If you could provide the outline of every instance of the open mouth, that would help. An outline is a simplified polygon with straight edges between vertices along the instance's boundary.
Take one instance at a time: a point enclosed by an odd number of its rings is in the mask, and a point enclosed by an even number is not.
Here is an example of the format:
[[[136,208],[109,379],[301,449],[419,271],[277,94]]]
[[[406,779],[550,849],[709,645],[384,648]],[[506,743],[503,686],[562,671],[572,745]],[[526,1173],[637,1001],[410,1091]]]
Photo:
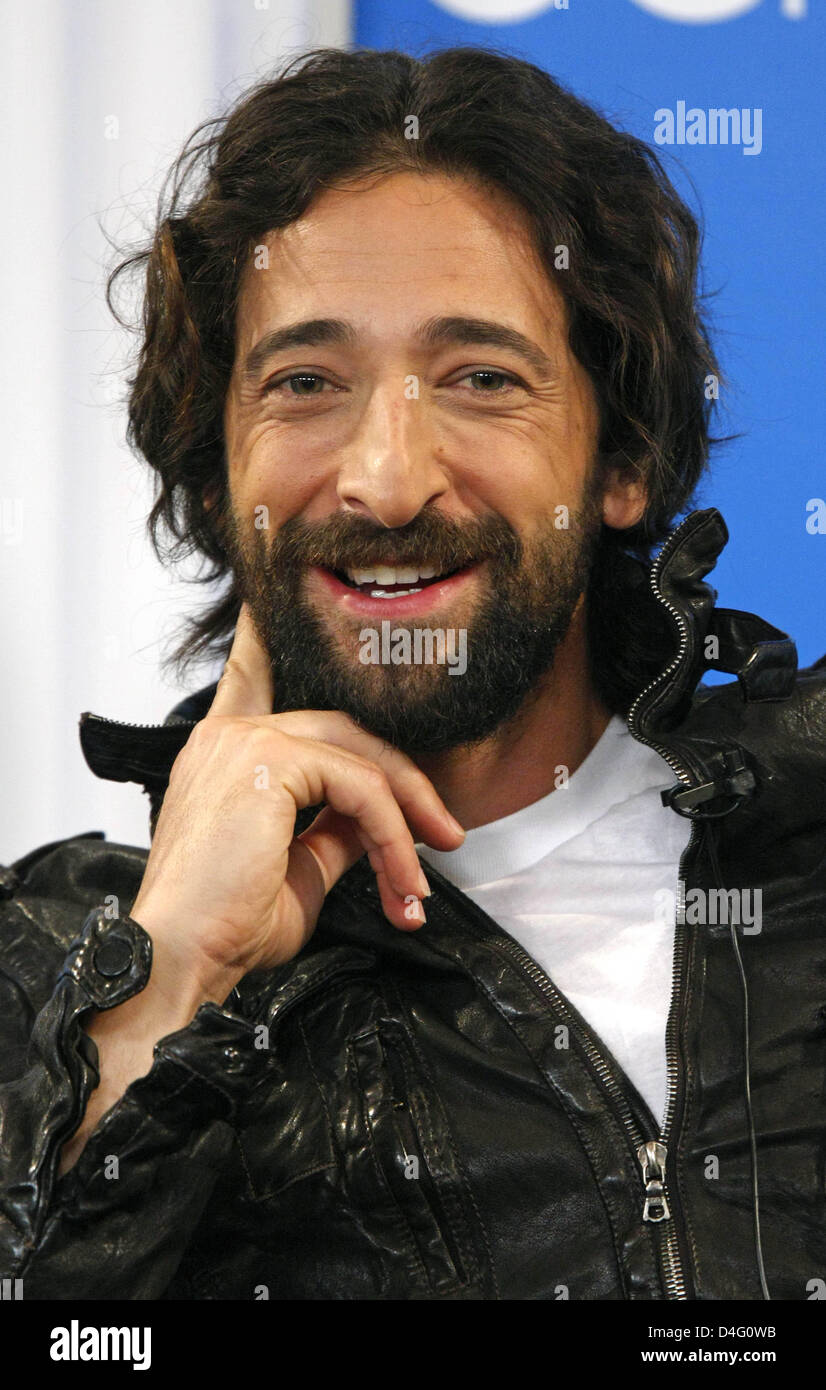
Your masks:
[[[460,568],[438,571],[435,567],[426,565],[378,565],[364,568],[355,568],[329,570],[340,582],[354,591],[375,599],[390,599],[414,595],[429,587],[443,582],[462,572]]]

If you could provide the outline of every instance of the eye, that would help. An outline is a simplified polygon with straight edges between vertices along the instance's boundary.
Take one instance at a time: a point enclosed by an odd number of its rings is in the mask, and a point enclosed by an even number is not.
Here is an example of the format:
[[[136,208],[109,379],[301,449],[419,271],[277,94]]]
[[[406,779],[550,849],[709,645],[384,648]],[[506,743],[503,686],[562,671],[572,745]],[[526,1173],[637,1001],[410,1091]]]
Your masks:
[[[475,378],[487,383],[495,382],[504,383],[504,389],[484,385],[480,391],[473,390],[475,394],[501,395],[508,394],[510,389],[514,387],[521,387],[522,383],[517,377],[497,369],[476,369],[459,380],[471,380]]]
[[[275,378],[264,387],[263,394],[270,394],[279,391],[281,387],[288,384],[292,387],[293,383],[300,383],[300,389],[292,389],[285,394],[296,398],[300,398],[312,395],[322,394],[324,390],[302,389],[306,386],[313,387],[318,383],[325,383],[328,379],[317,373],[303,373],[293,373],[279,378]]]

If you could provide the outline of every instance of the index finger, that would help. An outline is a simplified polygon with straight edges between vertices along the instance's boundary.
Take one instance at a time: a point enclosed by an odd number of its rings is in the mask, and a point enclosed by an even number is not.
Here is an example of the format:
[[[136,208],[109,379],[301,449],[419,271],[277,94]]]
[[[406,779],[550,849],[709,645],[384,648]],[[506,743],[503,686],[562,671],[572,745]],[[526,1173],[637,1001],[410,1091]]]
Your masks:
[[[271,661],[257,634],[248,605],[243,603],[240,610],[234,638],[211,706],[205,717],[220,715],[270,715],[273,709],[274,693]]]

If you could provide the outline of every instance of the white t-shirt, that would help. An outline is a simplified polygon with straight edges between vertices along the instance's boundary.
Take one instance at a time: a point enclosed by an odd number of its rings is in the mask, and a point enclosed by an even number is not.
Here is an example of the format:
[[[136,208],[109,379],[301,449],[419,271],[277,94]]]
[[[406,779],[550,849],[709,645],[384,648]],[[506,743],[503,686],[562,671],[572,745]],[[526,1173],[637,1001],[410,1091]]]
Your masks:
[[[676,905],[679,862],[690,835],[691,823],[661,804],[659,792],[675,783],[676,775],[658,753],[635,740],[622,719],[615,715],[586,759],[561,787],[516,813],[469,831],[460,849],[446,854],[419,845],[420,855],[462,890],[524,947],[607,1046],[660,1121],[664,1116],[666,1089],[665,1031],[671,995],[675,919],[656,895],[666,889]]]

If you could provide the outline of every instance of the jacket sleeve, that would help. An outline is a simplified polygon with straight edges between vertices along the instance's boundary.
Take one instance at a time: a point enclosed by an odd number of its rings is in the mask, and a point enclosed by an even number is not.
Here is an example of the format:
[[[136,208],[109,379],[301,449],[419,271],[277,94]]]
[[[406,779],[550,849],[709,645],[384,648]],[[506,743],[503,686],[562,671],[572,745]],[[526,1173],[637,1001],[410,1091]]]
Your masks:
[[[151,941],[145,932],[127,917],[108,921],[100,908],[90,913],[64,964],[50,998],[35,1019],[22,1075],[0,1086],[0,1276],[21,1280],[24,1299],[156,1299],[162,1297],[177,1269],[232,1146],[234,1109],[262,1071],[261,1053],[254,1047],[254,1024],[214,1004],[204,1004],[188,1027],[159,1041],[150,1072],[135,1081],[101,1120],[75,1165],[61,1178],[57,1177],[61,1148],[80,1125],[90,1093],[99,1082],[97,1048],[83,1028],[91,1010],[113,1008],[145,987],[151,966]]]

